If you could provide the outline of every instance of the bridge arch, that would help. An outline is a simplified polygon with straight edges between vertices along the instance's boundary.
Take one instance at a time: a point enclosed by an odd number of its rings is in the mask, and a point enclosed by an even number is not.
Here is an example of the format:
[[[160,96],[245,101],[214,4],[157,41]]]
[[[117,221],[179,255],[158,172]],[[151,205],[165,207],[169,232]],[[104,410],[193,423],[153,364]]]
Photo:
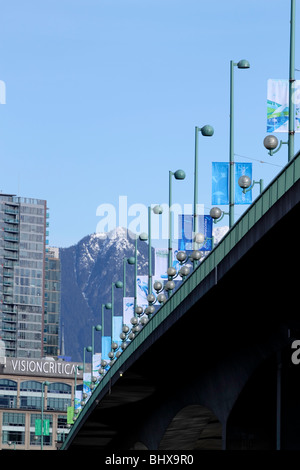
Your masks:
[[[166,430],[159,444],[158,450],[200,450],[204,449],[215,450],[221,450],[222,446],[222,425],[213,412],[207,407],[200,405],[188,405],[181,409],[173,418]]]

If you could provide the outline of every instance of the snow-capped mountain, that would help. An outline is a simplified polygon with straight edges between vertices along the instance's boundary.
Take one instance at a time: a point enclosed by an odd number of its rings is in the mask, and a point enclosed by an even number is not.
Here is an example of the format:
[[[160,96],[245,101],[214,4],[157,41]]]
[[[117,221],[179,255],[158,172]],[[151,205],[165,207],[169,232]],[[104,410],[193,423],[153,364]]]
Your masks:
[[[112,288],[112,282],[123,281],[123,260],[135,255],[135,241],[134,234],[123,228],[118,227],[107,234],[96,233],[85,237],[76,244],[70,247],[60,249],[61,267],[61,322],[64,326],[64,340],[65,354],[75,361],[83,360],[83,351],[86,346],[90,346],[92,342],[92,327],[102,323],[102,304],[111,302]],[[137,245],[138,275],[148,275],[148,244],[138,239]],[[134,296],[134,266],[126,265],[126,295]],[[123,308],[123,289],[114,287],[114,304],[115,314],[121,313]],[[104,335],[110,335],[111,310],[104,309]],[[216,245],[227,232],[228,227],[214,227],[213,234]],[[95,332],[95,350],[99,350],[101,333]],[[155,262],[154,249],[152,249],[153,271]]]
[[[102,323],[102,304],[111,302],[112,282],[123,281],[123,258],[134,256],[135,252],[135,242],[133,234],[122,228],[117,228],[105,237],[99,233],[86,236],[75,245],[60,249],[61,267],[61,322],[64,326],[64,338],[65,354],[72,357],[72,360],[82,360],[84,347],[92,345],[92,327]],[[137,246],[138,274],[148,274],[148,244],[138,239]],[[127,295],[134,296],[134,267],[127,264],[126,269],[126,287]],[[123,289],[114,288],[114,307],[115,313],[122,311]],[[104,309],[105,317],[105,334],[109,334],[111,311]],[[101,333],[95,333],[95,342],[100,340]]]

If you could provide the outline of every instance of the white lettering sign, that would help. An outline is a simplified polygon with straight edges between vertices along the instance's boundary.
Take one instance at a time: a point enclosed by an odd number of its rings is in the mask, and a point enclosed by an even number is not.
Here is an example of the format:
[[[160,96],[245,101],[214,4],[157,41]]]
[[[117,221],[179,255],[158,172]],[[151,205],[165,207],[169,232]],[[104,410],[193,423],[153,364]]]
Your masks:
[[[57,375],[55,374],[64,375],[74,375],[76,371],[79,375],[78,369],[76,364],[64,362],[48,361],[23,360],[17,359],[12,359],[11,362],[13,372],[23,372],[39,374],[39,373]]]

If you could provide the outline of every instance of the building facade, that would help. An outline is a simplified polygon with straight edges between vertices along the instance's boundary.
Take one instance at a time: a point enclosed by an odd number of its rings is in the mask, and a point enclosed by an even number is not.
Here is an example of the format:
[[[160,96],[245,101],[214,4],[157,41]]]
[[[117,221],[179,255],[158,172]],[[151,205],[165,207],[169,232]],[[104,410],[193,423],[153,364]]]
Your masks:
[[[0,450],[8,449],[23,450],[56,450],[61,444],[70,430],[70,425],[68,421],[68,409],[75,406],[75,388],[82,391],[82,382],[83,372],[79,369],[82,364],[51,359],[6,358],[0,366]],[[90,365],[85,364],[86,371],[90,371]],[[43,432],[41,425],[43,415]]]
[[[57,357],[58,337],[58,301],[52,299],[58,298],[58,290],[60,286],[58,275],[59,264],[56,253],[48,250],[48,238],[49,214],[45,200],[18,197],[13,195],[0,193],[0,335],[5,344],[5,357],[40,358],[49,353]],[[49,309],[55,309],[52,316]]]
[[[59,249],[52,247],[46,247],[45,279],[45,290],[44,313],[44,327],[43,350],[43,355],[48,356],[56,357],[60,354],[62,354],[59,343],[60,333],[59,325],[60,325],[61,288],[61,270],[59,254]]]

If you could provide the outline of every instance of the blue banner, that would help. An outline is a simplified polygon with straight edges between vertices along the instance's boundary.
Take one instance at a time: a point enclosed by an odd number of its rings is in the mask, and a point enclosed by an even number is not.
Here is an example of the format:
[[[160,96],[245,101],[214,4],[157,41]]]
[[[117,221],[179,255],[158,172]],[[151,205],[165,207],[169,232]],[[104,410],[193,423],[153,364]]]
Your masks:
[[[108,354],[111,350],[111,337],[109,336],[103,336],[102,339],[102,354],[101,356],[102,360],[110,361],[110,359],[108,356]]]
[[[238,181],[240,177],[245,175],[249,177],[252,183],[252,163],[235,163],[235,204],[251,204],[252,202],[252,190],[249,191],[245,193],[243,191],[238,184]]]
[[[118,344],[121,342],[120,335],[122,331],[123,323],[123,316],[114,316],[113,321],[113,337],[112,341],[118,343]]]
[[[212,162],[212,205],[229,205],[229,162]],[[234,204],[251,204],[252,200],[252,191],[248,191],[245,194],[238,184],[238,179],[243,175],[248,175],[252,181],[252,163],[234,163],[235,174],[234,179],[235,199]]]
[[[178,251],[193,251],[193,215],[178,215],[178,228],[179,232],[178,237]],[[212,228],[213,224],[212,219],[209,215],[198,215],[197,218],[197,233],[202,233],[205,239],[203,244],[198,244],[198,249],[201,251],[212,251]]]
[[[229,204],[229,163],[223,162],[212,162],[212,205],[225,205]]]

